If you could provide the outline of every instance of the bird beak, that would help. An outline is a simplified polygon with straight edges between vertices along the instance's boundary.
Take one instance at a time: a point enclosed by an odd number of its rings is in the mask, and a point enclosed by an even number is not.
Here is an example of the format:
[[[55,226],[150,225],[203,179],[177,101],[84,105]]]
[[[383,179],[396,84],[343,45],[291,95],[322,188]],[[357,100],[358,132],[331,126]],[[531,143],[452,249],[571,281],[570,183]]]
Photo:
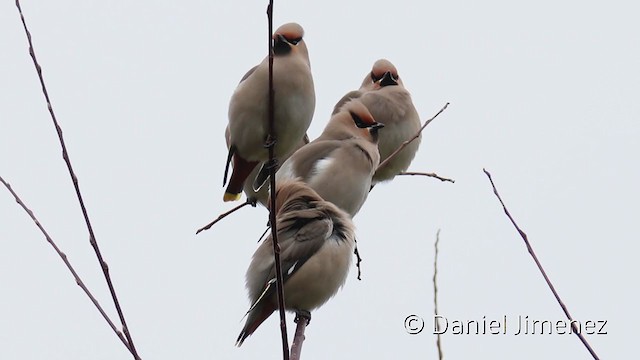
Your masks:
[[[382,123],[380,123],[376,122],[375,124],[371,126],[372,131],[373,130],[377,130],[384,127],[385,125]]]
[[[376,123],[372,125],[369,129],[369,132],[374,140],[375,141],[377,142],[379,137],[379,129],[383,128],[385,125],[382,123],[380,123],[376,122]]]
[[[387,71],[380,80],[379,82],[381,87],[383,87],[393,85],[398,85],[398,83],[397,79],[395,79],[391,73]]]

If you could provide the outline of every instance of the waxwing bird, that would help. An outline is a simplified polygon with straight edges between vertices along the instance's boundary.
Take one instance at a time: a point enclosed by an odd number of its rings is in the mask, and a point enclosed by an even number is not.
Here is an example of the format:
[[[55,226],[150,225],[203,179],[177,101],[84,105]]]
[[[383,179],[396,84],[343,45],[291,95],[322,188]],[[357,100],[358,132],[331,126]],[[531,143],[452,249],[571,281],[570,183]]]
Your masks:
[[[288,180],[276,184],[276,220],[284,285],[284,301],[286,309],[307,313],[319,307],[335,295],[345,282],[355,245],[355,236],[354,227],[349,215],[332,204],[324,200],[314,191],[305,184],[299,181]],[[235,344],[239,347],[277,308],[277,302],[274,259],[272,239],[270,235],[258,248],[254,254],[246,275],[246,284],[251,303],[246,322]]]
[[[334,204],[348,213],[353,217],[360,209],[367,197],[371,186],[372,176],[380,161],[377,145],[378,137],[378,130],[386,125],[376,121],[364,105],[357,99],[349,102],[337,113],[330,119],[322,134],[316,139],[298,150],[284,163],[276,174],[276,182],[288,179],[299,179],[305,182],[324,199]]]
[[[333,113],[337,113],[344,104],[354,98],[358,98],[367,108],[375,119],[385,124],[385,129],[380,136],[378,146],[381,162],[393,153],[402,143],[418,133],[421,127],[419,115],[413,104],[410,93],[406,89],[394,65],[386,59],[380,59],[375,62],[370,73],[366,75],[359,90],[349,92],[335,105]],[[419,147],[421,140],[421,134],[385,165],[374,174],[373,183],[391,180],[400,173],[407,170]]]
[[[275,94],[274,107],[274,121],[275,141],[274,156],[280,162],[284,156],[292,152],[303,137],[310,124],[315,107],[315,93],[307,48],[303,38],[304,32],[302,27],[295,23],[287,23],[278,28],[273,35],[273,85]],[[228,112],[229,150],[224,178],[226,184],[230,164],[233,160],[233,169],[223,197],[224,201],[238,200],[248,177],[258,165],[268,160],[268,150],[264,145],[269,133],[268,106],[269,101],[268,72],[268,56],[262,62],[247,72],[237,87],[231,98]]]

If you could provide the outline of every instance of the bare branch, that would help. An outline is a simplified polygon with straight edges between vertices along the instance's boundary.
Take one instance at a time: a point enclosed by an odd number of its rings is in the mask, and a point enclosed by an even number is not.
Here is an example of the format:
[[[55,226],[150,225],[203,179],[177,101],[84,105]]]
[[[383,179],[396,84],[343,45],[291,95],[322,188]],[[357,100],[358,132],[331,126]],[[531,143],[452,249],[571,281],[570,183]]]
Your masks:
[[[286,323],[286,317],[284,299],[284,285],[280,255],[280,248],[278,242],[276,216],[275,212],[276,206],[276,184],[275,175],[277,164],[274,154],[274,148],[277,140],[275,132],[275,93],[273,83],[273,63],[274,59],[272,33],[273,35],[273,0],[269,0],[269,4],[267,8],[268,28],[268,45],[269,52],[268,56],[269,74],[268,80],[269,80],[268,90],[269,102],[268,106],[269,134],[265,145],[268,149],[269,153],[270,196],[269,220],[272,235],[275,267],[276,279],[276,285],[280,322],[283,357],[284,360],[289,360],[289,350]]]
[[[434,315],[439,315],[437,295],[438,291],[437,282],[437,263],[439,251],[438,246],[440,239],[439,237],[440,233],[440,229],[437,230],[436,236],[436,240],[434,246],[435,250],[434,261],[434,273],[433,277],[434,299]],[[437,338],[436,342],[438,353],[438,359],[441,360],[443,359],[443,354],[441,344],[441,333],[438,318],[434,316],[435,322],[435,327],[437,334]]]
[[[140,359],[137,353],[130,334],[109,273],[108,265],[104,260],[98,246],[80,190],[77,177],[74,173],[64,140],[62,130],[56,118],[47,90],[42,73],[42,69],[37,60],[30,33],[27,26],[20,4],[19,0],[16,0],[16,6],[19,12],[21,19],[29,45],[29,52],[36,70],[41,86],[42,92],[45,98],[49,112],[57,133],[62,150],[63,158],[66,164],[75,189],[76,194],[82,211],[89,234],[89,239],[101,267],[122,325],[123,331],[129,344],[130,350],[135,359]]]
[[[111,328],[129,351],[132,351],[127,340],[125,339],[123,335],[116,327],[97,300],[86,286],[73,267],[67,257],[65,253],[61,251],[54,241],[34,214],[26,205],[12,188],[8,182],[6,182],[0,175],[0,181],[8,190],[13,196],[15,200],[29,216],[44,236],[46,240],[53,248],[60,257],[74,278],[77,285],[83,290]]]
[[[358,270],[357,280],[362,280],[361,277],[361,269],[360,265],[362,261],[362,259],[360,255],[356,244],[355,248],[354,249],[354,253],[356,257],[356,266]]]
[[[258,239],[257,243],[258,243],[264,239],[268,232],[270,232],[270,227],[268,224],[265,230]]]
[[[432,177],[442,181],[443,182],[448,182],[455,183],[455,180],[447,178],[442,177],[436,174],[437,173],[416,172],[402,172],[397,175],[404,175],[419,176],[423,176]]]
[[[226,212],[221,214],[214,220],[196,231],[196,235],[203,231],[208,230],[214,225],[229,215],[244,207],[248,205],[251,205],[252,207],[256,207],[256,200],[251,198],[247,198],[247,200],[243,203],[237,206]]]
[[[379,165],[376,170],[376,171],[384,166],[394,157],[407,146],[413,141],[418,138],[423,130],[438,116],[448,107],[449,103],[448,101],[436,114],[425,122],[417,133],[412,137],[404,142],[392,153],[385,159]]]
[[[595,360],[599,360],[599,358],[595,352],[579,330],[576,325],[566,306],[561,299],[558,294],[537,257],[531,245],[525,232],[520,229],[506,207],[497,190],[490,173],[485,169],[483,169],[491,184],[494,193],[502,206],[503,210],[508,218],[520,235],[526,246],[528,251],[544,278],[548,286],[552,292],[556,300],[561,307],[566,316],[570,321],[573,332],[580,340]]]
[[[297,312],[294,321],[297,325],[296,330],[293,341],[291,351],[291,355],[290,360],[299,360],[301,355],[302,347],[305,337],[304,333],[307,325],[310,323],[310,313],[306,312]]]

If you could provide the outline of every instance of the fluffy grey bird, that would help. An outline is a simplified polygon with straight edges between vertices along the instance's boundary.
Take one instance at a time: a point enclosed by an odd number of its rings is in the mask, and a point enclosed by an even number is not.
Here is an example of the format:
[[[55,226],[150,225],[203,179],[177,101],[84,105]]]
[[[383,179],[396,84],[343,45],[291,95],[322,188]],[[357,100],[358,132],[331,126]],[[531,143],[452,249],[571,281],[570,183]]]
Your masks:
[[[344,105],[341,110],[332,116],[322,134],[315,140],[299,149],[284,163],[276,174],[276,182],[288,179],[299,179],[305,182],[324,199],[334,204],[348,213],[353,217],[360,209],[367,197],[370,189],[373,174],[380,161],[377,145],[379,129],[385,126],[374,119],[364,105],[358,100],[353,100]]]
[[[378,146],[381,162],[391,155],[400,145],[418,132],[421,126],[419,115],[413,104],[410,93],[406,90],[395,66],[389,60],[381,59],[375,62],[370,73],[366,75],[359,90],[355,90],[348,93],[335,105],[333,113],[339,112],[342,106],[352,99],[357,98],[364,104],[376,120],[385,124],[385,130],[380,134]],[[414,158],[421,141],[421,135],[412,142],[373,175],[373,183],[391,180],[401,172],[406,171]]]
[[[309,312],[321,306],[337,293],[345,282],[353,254],[355,243],[355,233],[353,224],[349,215],[331,203],[324,200],[314,191],[301,181],[290,180],[276,183],[276,219],[278,238],[284,283],[284,301],[286,309],[301,312]],[[277,300],[272,236],[269,236],[258,248],[254,254],[246,275],[246,284],[251,304],[245,324],[237,339],[236,345],[240,346],[277,308]]]
[[[280,160],[292,151],[304,136],[311,122],[315,106],[315,94],[307,47],[303,39],[304,29],[297,23],[287,23],[278,28],[273,35],[274,44],[273,83],[275,93],[274,126],[277,141],[274,150],[275,158]],[[255,167],[268,160],[268,150],[264,146],[269,131],[268,116],[268,56],[261,63],[247,72],[231,97],[228,116],[229,150],[224,178],[226,184],[230,163],[233,159],[233,170],[223,198],[224,201],[234,201],[239,199],[246,180]]]

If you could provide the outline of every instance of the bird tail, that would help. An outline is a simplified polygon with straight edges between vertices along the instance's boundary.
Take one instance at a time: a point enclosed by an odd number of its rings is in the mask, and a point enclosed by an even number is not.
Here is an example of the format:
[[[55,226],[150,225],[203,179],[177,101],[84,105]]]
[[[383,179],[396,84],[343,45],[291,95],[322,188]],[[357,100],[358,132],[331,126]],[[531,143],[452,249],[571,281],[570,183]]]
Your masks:
[[[275,310],[275,306],[271,303],[266,304],[264,303],[260,303],[253,307],[248,313],[248,317],[246,322],[236,341],[236,346],[239,347],[243,344],[244,340],[254,332]]]
[[[248,161],[240,157],[237,152],[233,154],[233,168],[231,176],[227,185],[223,199],[225,202],[238,200],[243,189],[244,184],[247,178],[259,162],[255,161]]]

